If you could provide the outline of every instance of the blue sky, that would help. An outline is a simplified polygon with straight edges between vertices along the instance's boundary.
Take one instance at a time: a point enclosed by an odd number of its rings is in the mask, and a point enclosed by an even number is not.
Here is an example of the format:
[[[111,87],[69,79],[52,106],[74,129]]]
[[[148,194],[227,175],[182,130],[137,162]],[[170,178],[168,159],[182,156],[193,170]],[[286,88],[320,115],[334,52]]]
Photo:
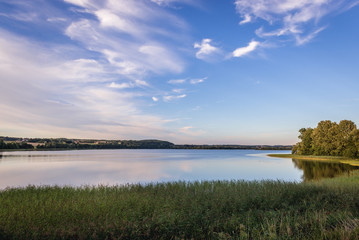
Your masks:
[[[161,139],[179,143],[202,144],[293,144],[297,142],[298,128],[315,126],[321,120],[339,121],[346,118],[359,124],[359,46],[359,1],[322,0],[102,0],[0,0],[0,135],[34,137],[96,138],[115,139]]]

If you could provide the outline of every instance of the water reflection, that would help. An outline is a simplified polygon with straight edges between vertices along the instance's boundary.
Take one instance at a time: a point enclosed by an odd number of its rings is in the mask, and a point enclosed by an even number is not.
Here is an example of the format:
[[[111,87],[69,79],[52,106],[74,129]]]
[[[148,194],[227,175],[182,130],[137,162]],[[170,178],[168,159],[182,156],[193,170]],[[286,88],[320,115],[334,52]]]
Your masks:
[[[206,180],[230,180],[234,179],[255,180],[267,179],[291,181],[301,181],[302,171],[294,167],[290,160],[286,159],[272,158],[265,156],[270,153],[279,153],[277,151],[233,150],[83,150],[81,151],[23,152],[4,152],[0,165],[0,188],[34,185],[68,185],[75,186],[104,184],[109,185],[132,183],[142,183],[185,180],[185,181]]]
[[[333,177],[345,174],[349,174],[349,172],[354,170],[359,169],[359,167],[349,165],[337,162],[332,162],[312,161],[304,160],[292,159],[292,161],[297,168],[303,170],[303,175],[302,177],[303,181],[307,181],[318,180],[324,178],[333,178]]]

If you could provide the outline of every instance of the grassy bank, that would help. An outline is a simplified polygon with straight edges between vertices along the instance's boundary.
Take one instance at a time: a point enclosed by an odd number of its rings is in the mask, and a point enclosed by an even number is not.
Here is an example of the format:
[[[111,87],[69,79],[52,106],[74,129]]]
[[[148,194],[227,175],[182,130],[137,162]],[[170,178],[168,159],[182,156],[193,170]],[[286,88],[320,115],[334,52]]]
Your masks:
[[[258,182],[230,181],[199,182],[189,183],[183,182],[156,184],[144,186],[134,185],[119,187],[86,187],[82,188],[56,187],[30,187],[23,189],[9,189],[0,192],[0,239],[192,239],[359,239],[359,233],[359,172],[355,172],[352,176],[325,180],[315,183],[288,183],[277,181],[262,181]]]
[[[348,158],[336,156],[321,156],[309,155],[305,155],[285,154],[268,154],[268,156],[273,157],[285,158],[289,158],[301,160],[310,160],[319,161],[338,162],[348,164],[354,166],[359,166],[359,160],[357,159]]]

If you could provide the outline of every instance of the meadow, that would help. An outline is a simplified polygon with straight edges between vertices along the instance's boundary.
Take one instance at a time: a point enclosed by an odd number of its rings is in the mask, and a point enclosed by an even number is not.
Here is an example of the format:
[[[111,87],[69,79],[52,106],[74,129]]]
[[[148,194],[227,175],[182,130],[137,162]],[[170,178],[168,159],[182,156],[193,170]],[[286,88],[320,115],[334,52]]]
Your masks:
[[[66,187],[32,186],[2,190],[0,194],[0,239],[359,239],[359,171],[346,176],[322,180],[318,182],[300,183],[276,181],[215,181],[162,183],[141,185],[82,187],[78,188]]]

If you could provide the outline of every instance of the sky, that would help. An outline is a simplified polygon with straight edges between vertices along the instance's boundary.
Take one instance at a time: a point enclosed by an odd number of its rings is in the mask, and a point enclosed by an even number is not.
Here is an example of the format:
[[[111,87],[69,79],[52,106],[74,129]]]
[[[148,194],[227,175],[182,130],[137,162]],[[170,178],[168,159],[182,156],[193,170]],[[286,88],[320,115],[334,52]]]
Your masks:
[[[346,118],[359,124],[359,0],[30,0],[0,0],[0,136],[111,139],[158,139],[170,141],[177,144],[293,144],[297,142],[298,130],[303,127],[315,127],[320,120],[339,121]]]

